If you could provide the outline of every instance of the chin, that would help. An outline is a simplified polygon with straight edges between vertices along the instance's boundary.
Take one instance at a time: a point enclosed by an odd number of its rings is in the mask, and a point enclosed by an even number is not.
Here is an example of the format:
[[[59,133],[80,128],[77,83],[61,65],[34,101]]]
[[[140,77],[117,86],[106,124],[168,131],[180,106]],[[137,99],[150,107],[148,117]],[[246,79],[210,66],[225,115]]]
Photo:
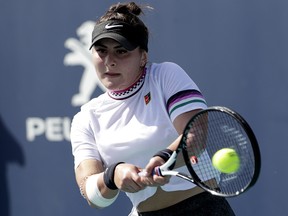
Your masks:
[[[116,86],[112,84],[105,84],[107,83],[103,84],[106,88],[108,91],[116,91],[120,89]]]

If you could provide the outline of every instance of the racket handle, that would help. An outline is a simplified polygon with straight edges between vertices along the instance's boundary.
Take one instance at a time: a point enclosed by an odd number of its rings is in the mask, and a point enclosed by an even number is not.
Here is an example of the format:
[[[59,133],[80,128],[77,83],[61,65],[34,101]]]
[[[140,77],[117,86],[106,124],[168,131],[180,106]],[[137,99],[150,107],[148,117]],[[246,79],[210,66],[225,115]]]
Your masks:
[[[158,166],[154,168],[152,175],[163,176],[161,171],[160,166]]]

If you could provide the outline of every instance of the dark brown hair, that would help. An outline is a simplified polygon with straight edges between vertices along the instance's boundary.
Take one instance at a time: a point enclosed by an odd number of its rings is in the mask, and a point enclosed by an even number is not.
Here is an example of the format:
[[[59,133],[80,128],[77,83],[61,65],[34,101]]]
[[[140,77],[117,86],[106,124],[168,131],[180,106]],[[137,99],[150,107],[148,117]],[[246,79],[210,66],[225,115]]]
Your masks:
[[[137,32],[141,32],[146,40],[146,45],[148,41],[149,33],[148,29],[146,26],[139,17],[140,15],[144,14],[142,9],[146,8],[147,9],[152,9],[152,7],[148,6],[140,6],[138,5],[134,2],[130,2],[128,3],[118,3],[110,6],[110,7],[104,15],[100,17],[100,18],[96,23],[98,24],[106,21],[113,20],[117,20],[125,22],[129,24],[134,27]],[[145,47],[141,47],[139,48],[143,48]],[[147,49],[147,47],[144,48]]]

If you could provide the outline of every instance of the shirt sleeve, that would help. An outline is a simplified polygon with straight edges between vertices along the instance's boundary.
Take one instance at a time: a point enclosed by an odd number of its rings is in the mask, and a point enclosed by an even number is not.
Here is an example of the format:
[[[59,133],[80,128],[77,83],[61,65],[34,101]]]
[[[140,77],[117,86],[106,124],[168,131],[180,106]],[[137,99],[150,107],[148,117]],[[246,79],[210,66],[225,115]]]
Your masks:
[[[72,153],[74,157],[74,169],[76,169],[83,160],[90,159],[95,159],[101,161],[101,159],[92,130],[90,124],[89,116],[89,112],[87,111],[81,111],[75,115],[72,122],[71,127],[71,131],[70,138],[71,136]]]
[[[164,94],[166,105],[167,111],[169,115],[172,122],[174,121],[177,116],[181,114],[192,110],[199,109],[206,109],[207,105],[205,99],[200,90],[196,84],[181,67],[174,63],[167,62],[162,64],[160,68],[161,79],[161,87]]]

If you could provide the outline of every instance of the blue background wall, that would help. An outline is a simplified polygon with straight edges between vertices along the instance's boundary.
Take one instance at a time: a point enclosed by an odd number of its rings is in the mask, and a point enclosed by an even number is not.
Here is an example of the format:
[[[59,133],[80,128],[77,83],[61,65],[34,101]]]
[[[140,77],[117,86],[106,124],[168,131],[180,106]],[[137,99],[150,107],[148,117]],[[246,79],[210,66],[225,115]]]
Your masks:
[[[86,82],[83,74],[94,77],[89,54],[84,41],[90,41],[89,34],[91,23],[86,21],[95,21],[114,1],[85,0],[81,1],[57,0],[10,0],[1,2],[0,11],[1,38],[0,43],[0,166],[0,216],[9,216],[52,215],[56,216],[71,215],[127,215],[131,207],[129,202],[123,193],[113,206],[101,211],[90,208],[80,196],[74,179],[73,162],[69,140],[69,132],[70,122],[74,114],[79,110],[81,102],[72,97],[79,92],[79,87],[81,83],[86,87],[88,99],[103,93],[95,77]],[[144,19],[151,32],[149,59],[156,62],[173,61],[182,66],[197,83],[205,95],[209,105],[223,105],[237,110],[248,120],[255,132],[261,148],[263,164],[261,175],[256,186],[240,197],[228,199],[238,215],[287,215],[288,211],[287,199],[288,185],[287,157],[288,147],[288,96],[288,0],[216,0],[198,1],[177,0],[154,1],[140,1],[156,8],[152,11],[147,11]],[[85,100],[83,96],[79,98]]]

